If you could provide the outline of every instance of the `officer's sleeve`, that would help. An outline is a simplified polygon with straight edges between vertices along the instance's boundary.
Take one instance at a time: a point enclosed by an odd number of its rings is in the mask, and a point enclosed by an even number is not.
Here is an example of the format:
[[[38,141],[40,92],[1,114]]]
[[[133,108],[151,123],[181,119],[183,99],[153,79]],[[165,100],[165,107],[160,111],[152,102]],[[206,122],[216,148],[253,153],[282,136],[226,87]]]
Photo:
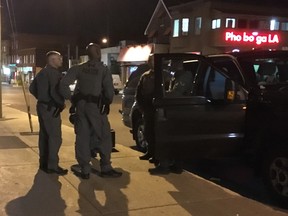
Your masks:
[[[71,98],[71,93],[70,88],[69,86],[74,83],[76,82],[74,81],[78,79],[77,78],[79,70],[79,66],[75,66],[71,68],[70,68],[67,73],[62,79],[60,82],[60,88],[59,86],[60,92],[60,93],[66,100],[70,100]]]
[[[36,77],[35,77],[29,87],[29,92],[37,99],[38,98],[37,89],[37,84]]]
[[[38,101],[39,99],[45,101],[45,102],[49,102],[50,98],[49,86],[49,81],[46,69],[43,69],[42,71],[38,73],[36,77],[37,93],[37,97]],[[47,94],[48,92],[49,94]]]
[[[60,83],[59,74],[57,72],[53,71],[49,71],[49,76],[48,76],[50,87],[50,95],[52,99],[58,106],[62,107],[64,104],[64,100],[62,96],[60,95],[59,90],[59,81]]]
[[[105,67],[104,71],[102,87],[103,87],[103,94],[106,100],[111,104],[113,100],[114,94],[114,90],[112,74],[110,72],[107,67]]]

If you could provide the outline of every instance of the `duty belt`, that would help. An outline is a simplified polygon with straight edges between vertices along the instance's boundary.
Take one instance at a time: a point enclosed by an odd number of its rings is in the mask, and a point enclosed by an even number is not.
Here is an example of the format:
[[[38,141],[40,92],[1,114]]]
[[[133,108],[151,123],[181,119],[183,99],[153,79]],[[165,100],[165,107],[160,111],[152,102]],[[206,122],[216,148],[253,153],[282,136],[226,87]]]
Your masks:
[[[94,103],[99,104],[101,97],[99,96],[90,95],[89,93],[89,95],[85,95],[81,93],[78,93],[74,95],[72,99],[72,103],[75,104],[76,104],[80,101],[83,100],[87,102],[88,103]]]

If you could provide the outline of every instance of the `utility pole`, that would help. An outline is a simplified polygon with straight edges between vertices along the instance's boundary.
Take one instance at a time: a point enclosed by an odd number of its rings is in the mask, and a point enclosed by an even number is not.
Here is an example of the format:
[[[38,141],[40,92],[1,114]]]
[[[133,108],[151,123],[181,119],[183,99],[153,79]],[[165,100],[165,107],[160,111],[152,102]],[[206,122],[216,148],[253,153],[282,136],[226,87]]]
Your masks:
[[[0,118],[3,118],[2,102],[2,1],[0,0],[0,50],[1,48],[0,55]]]

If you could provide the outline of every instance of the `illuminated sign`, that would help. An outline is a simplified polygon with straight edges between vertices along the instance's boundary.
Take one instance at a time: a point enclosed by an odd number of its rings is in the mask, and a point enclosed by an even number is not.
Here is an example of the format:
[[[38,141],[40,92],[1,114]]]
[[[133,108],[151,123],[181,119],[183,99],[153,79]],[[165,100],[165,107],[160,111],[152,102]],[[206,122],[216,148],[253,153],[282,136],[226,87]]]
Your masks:
[[[228,31],[230,32],[225,32],[225,41],[230,42],[252,43],[257,45],[266,44],[279,44],[280,40],[280,39],[279,35],[275,33],[271,33],[247,32],[238,32]]]

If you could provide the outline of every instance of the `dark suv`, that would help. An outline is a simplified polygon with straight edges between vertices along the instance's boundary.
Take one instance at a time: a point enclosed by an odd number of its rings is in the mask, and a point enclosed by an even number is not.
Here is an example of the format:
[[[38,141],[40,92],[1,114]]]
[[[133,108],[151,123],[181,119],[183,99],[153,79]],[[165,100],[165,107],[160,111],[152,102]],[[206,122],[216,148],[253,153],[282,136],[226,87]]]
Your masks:
[[[156,155],[159,157],[188,159],[193,158],[228,158],[243,157],[252,162],[255,167],[262,175],[270,191],[275,198],[288,203],[288,73],[288,51],[253,51],[248,52],[204,56],[189,54],[160,54],[154,56],[155,82],[155,121]]]

